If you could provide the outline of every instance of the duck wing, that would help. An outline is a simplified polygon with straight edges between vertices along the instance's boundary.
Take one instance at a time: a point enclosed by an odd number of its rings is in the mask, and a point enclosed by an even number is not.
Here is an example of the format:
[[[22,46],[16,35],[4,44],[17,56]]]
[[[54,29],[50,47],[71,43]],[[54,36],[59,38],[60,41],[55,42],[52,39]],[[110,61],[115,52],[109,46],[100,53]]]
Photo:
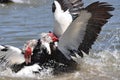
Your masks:
[[[113,16],[109,13],[109,11],[113,11],[115,9],[112,6],[105,2],[101,2],[97,1],[99,2],[95,2],[89,5],[85,8],[81,9],[81,11],[80,11],[78,16],[70,25],[63,35],[60,37],[58,45],[58,49],[65,55],[67,59],[71,59],[71,56],[76,56],[74,55],[77,51],[77,54],[81,56],[82,57],[83,57],[83,53],[84,51],[87,55],[88,54],[90,49],[91,49],[92,44],[94,43],[97,38],[98,34],[100,33],[101,29],[105,23],[107,23],[109,18]]]
[[[20,64],[24,62],[25,62],[24,55],[23,55],[21,50],[18,48],[13,46],[7,45],[0,45],[0,63],[3,64],[1,63],[6,63],[8,65]]]

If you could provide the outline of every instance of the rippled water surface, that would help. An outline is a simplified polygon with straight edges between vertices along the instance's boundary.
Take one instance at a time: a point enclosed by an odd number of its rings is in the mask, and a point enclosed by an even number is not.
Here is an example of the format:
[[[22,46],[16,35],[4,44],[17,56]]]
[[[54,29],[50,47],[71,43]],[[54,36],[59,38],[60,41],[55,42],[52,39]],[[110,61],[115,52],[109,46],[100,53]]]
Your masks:
[[[94,45],[93,45],[89,56],[86,55],[81,61],[79,66],[80,68],[81,69],[72,73],[68,73],[63,75],[55,76],[50,72],[50,69],[45,71],[41,72],[41,75],[37,75],[36,77],[26,77],[28,78],[22,77],[17,77],[16,78],[15,73],[11,73],[9,70],[7,71],[0,72],[0,80],[31,80],[35,79],[52,80],[120,80],[120,0],[99,0],[102,1],[108,2],[111,4],[115,7],[115,11],[111,12],[114,15],[104,27],[102,30],[102,31]],[[6,5],[0,4],[0,44],[5,44],[12,45],[17,47],[22,48],[22,47],[26,40],[29,40],[34,38],[37,39],[39,38],[39,34],[43,32],[47,32],[51,30],[52,30],[53,24],[53,15],[51,11],[51,5],[53,0],[13,0],[17,2],[13,4],[8,4]],[[87,5],[98,0],[83,0],[86,6]]]

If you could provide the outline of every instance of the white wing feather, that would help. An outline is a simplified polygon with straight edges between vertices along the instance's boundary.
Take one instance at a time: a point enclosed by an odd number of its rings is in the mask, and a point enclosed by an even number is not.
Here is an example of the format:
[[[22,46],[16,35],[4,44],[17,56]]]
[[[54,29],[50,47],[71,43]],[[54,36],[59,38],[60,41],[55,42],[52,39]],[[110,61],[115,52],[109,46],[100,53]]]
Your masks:
[[[5,62],[9,65],[15,64],[19,64],[24,62],[25,61],[24,56],[22,53],[22,51],[20,49],[13,46],[7,45],[4,46],[0,45],[0,62],[4,63]],[[7,51],[2,51],[2,49],[6,48],[4,47],[7,47]]]

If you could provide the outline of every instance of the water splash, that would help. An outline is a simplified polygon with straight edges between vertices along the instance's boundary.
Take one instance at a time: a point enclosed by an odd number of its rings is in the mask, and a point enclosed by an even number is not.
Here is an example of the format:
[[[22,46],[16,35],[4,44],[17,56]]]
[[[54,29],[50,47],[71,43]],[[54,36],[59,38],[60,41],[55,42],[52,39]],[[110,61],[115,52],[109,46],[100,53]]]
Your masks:
[[[25,78],[34,78],[34,79],[47,79],[47,78],[52,78],[52,71],[54,70],[52,68],[43,69],[41,71],[39,71],[41,69],[41,67],[35,64],[35,65],[34,65],[31,67],[31,66],[24,67],[23,69],[16,73],[13,72],[9,67],[6,67],[6,68],[1,66],[0,69],[1,72],[0,72],[0,76],[9,77],[11,78],[13,77],[13,78],[24,78],[25,79]],[[5,69],[4,69],[5,68]],[[38,71],[39,71],[39,72]],[[37,73],[36,73],[37,72]]]
[[[80,70],[78,72],[74,73],[75,76],[81,80],[97,80],[95,79],[104,80],[119,80],[120,78],[120,28],[117,28],[117,29],[106,32],[106,34],[100,36],[90,52],[90,55],[87,56],[87,55],[83,58],[79,66],[80,68]]]
[[[96,50],[94,50],[94,48],[90,51],[90,55],[86,55],[83,59],[80,60],[80,66],[79,64],[80,70],[76,71],[77,72],[69,73],[68,75],[68,73],[62,77],[57,77],[58,80],[63,79],[63,80],[70,79],[74,79],[89,80],[98,79],[96,78],[107,80],[118,80],[120,77],[119,78],[120,73],[119,70],[120,72],[120,52],[119,48],[120,44],[119,45],[120,39],[120,34],[119,36],[120,32],[120,29],[116,29],[114,32],[114,30],[110,32],[105,35],[99,37],[101,39],[94,45],[96,46],[100,46],[96,48],[98,49]],[[52,69],[51,68],[45,69],[44,69],[38,74],[24,73],[24,74],[19,72],[18,74],[14,73],[9,69],[5,70],[4,67],[1,67],[0,71],[1,71],[0,75],[3,76],[11,75],[8,77],[21,77],[21,76],[38,79],[46,79],[50,80],[51,79],[56,80],[56,76],[55,78],[52,73]],[[24,71],[27,72],[32,72],[30,71]],[[104,48],[101,47],[105,46],[104,47]],[[100,45],[97,44],[102,44]],[[107,44],[109,45],[106,45]],[[61,79],[58,79],[59,78]]]

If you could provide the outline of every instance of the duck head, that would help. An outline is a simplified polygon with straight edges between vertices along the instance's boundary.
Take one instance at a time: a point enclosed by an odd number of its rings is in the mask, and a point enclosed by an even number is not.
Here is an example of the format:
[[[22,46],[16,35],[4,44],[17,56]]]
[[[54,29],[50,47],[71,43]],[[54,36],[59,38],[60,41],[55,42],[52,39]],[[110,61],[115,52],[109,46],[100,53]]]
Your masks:
[[[27,41],[23,48],[24,55],[25,61],[26,64],[31,63],[31,56],[33,55],[33,51],[35,47],[37,44],[37,40],[33,39],[28,41]]]

